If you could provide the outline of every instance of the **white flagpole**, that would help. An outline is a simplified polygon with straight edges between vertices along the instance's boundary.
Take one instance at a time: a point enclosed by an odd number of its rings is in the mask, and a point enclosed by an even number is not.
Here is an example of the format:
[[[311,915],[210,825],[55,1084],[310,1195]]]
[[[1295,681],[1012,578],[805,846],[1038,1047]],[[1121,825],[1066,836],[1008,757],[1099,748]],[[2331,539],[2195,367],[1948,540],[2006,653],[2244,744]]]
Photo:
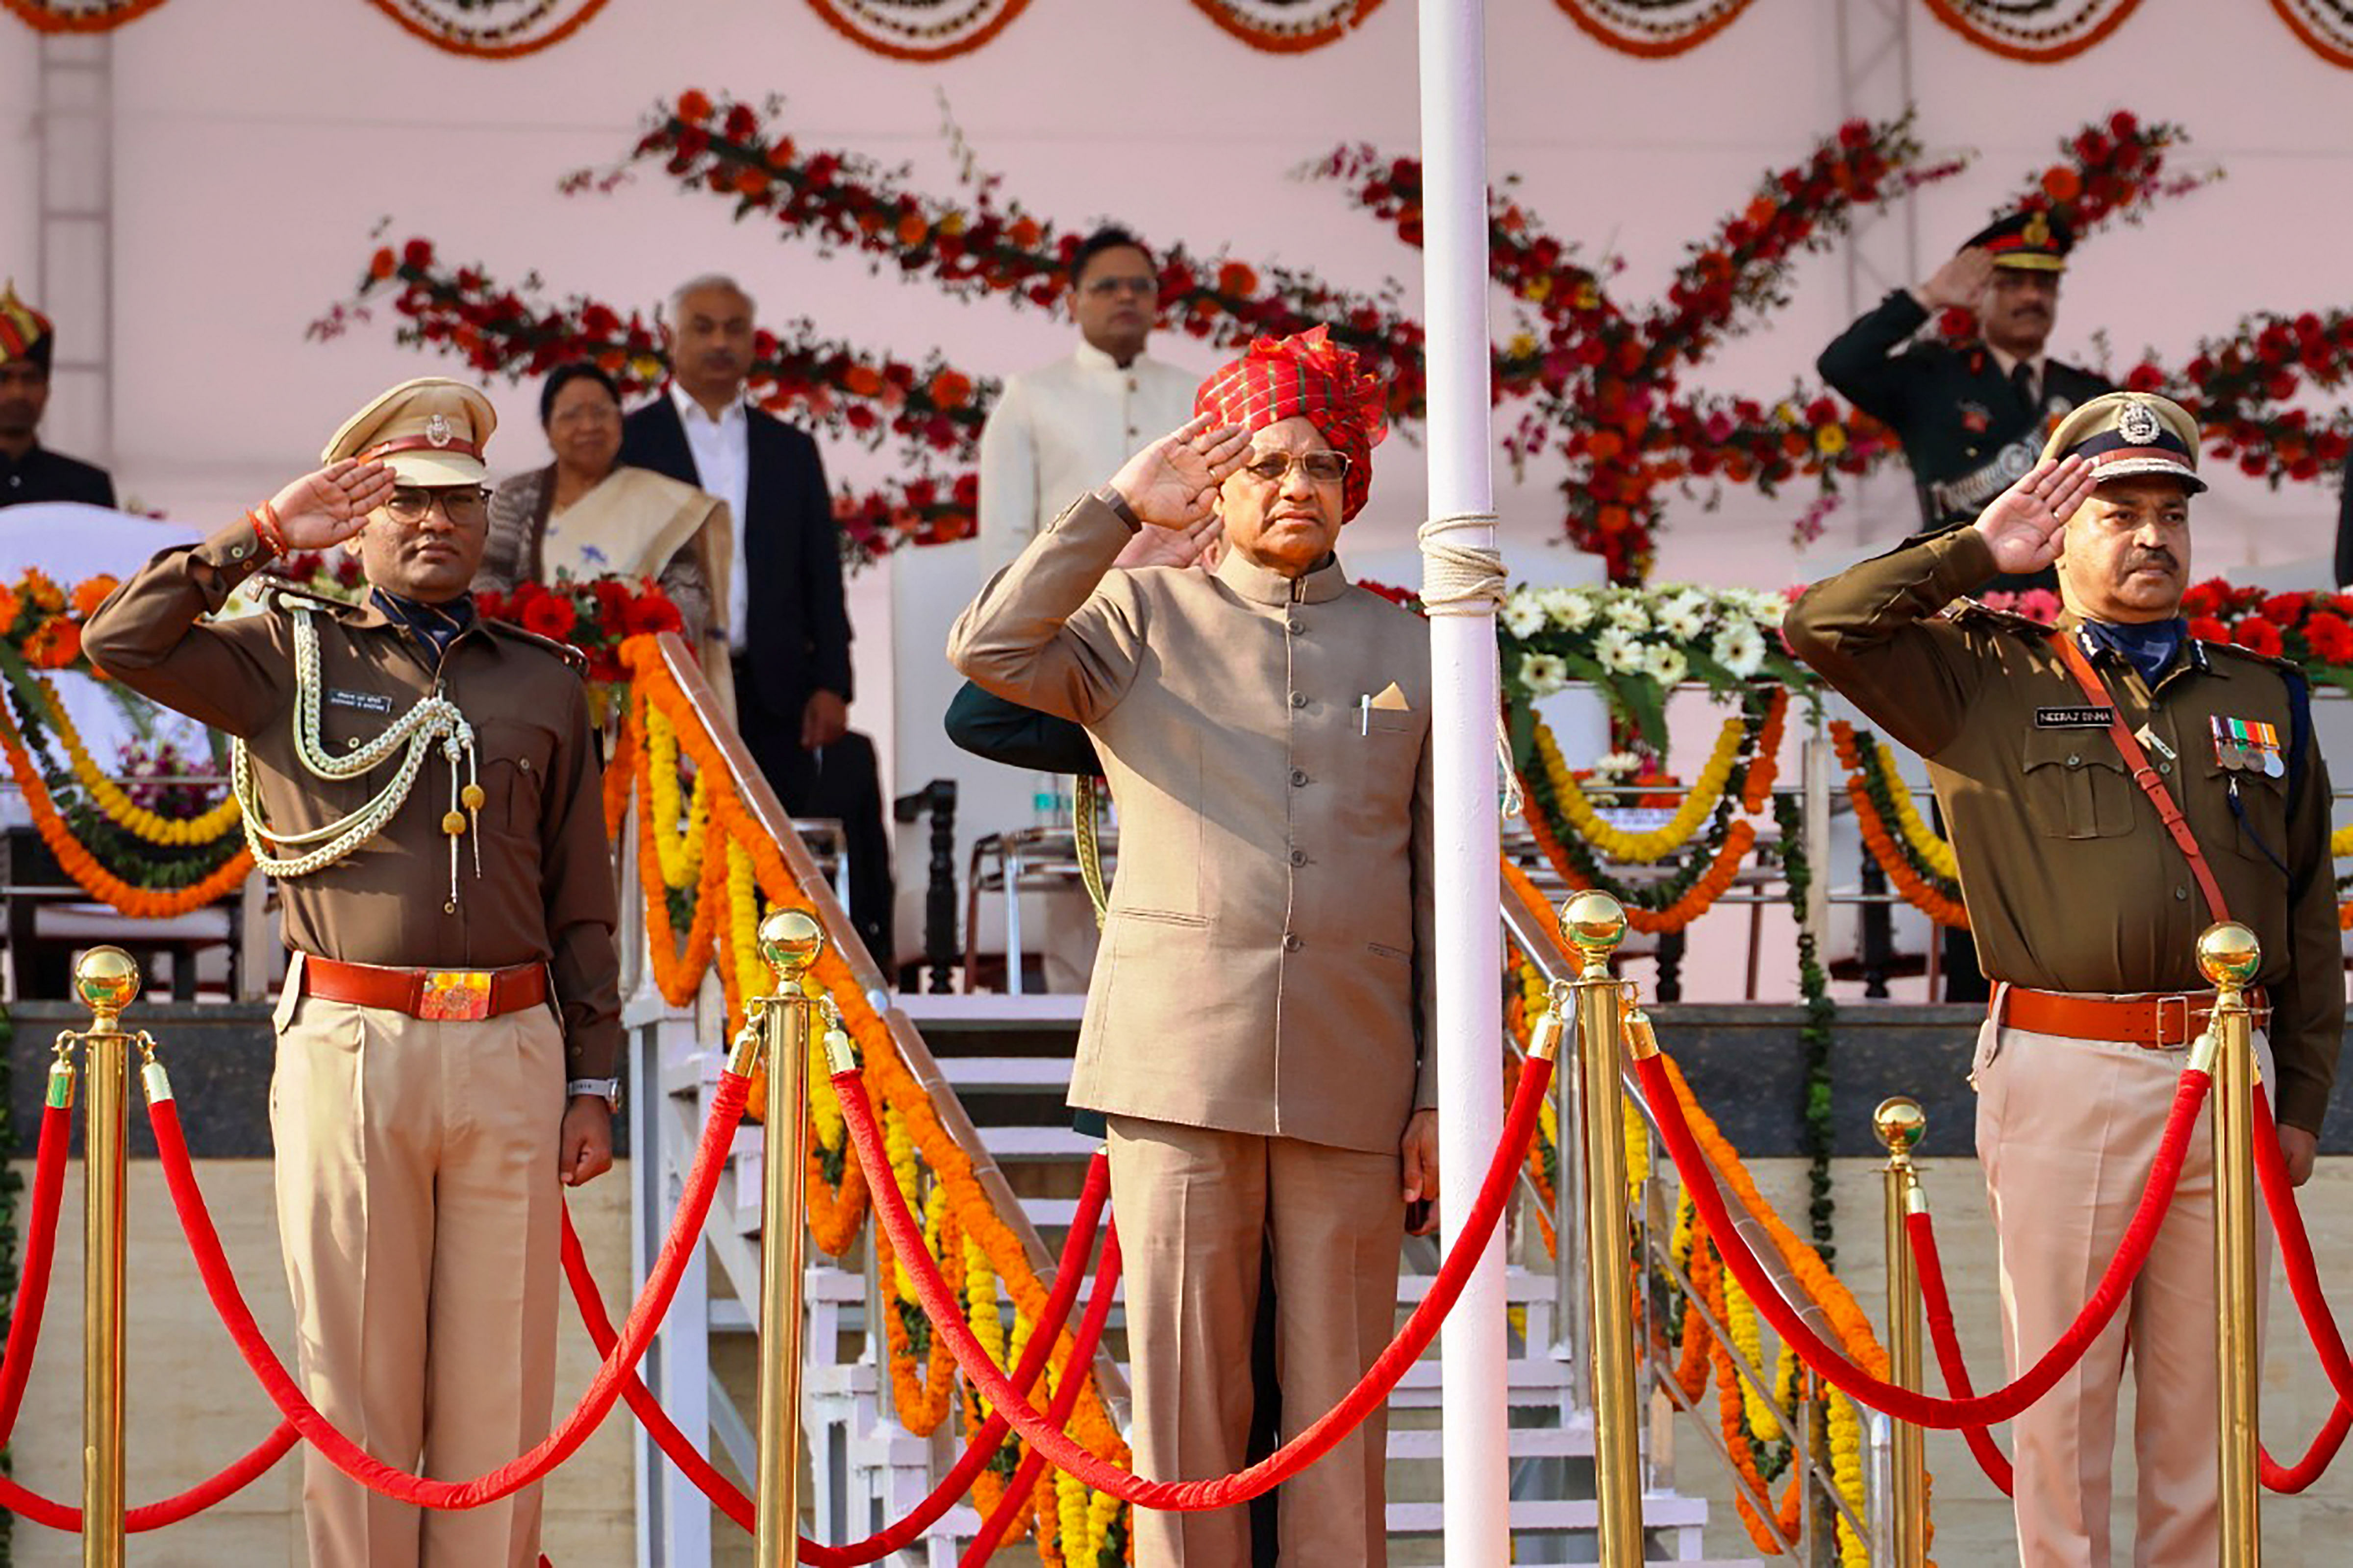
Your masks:
[[[1434,806],[1442,1237],[1451,1251],[1472,1209],[1479,1179],[1502,1134],[1498,821],[1494,744],[1498,702],[1493,603],[1472,598],[1432,616]],[[1419,18],[1430,513],[1433,521],[1484,519],[1446,527],[1441,542],[1457,550],[1493,551],[1483,33],[1483,0],[1421,0]],[[1499,1231],[1442,1330],[1444,1561],[1448,1568],[1494,1568],[1509,1561],[1504,1279]],[[1425,596],[1456,598],[1479,574],[1425,557]]]

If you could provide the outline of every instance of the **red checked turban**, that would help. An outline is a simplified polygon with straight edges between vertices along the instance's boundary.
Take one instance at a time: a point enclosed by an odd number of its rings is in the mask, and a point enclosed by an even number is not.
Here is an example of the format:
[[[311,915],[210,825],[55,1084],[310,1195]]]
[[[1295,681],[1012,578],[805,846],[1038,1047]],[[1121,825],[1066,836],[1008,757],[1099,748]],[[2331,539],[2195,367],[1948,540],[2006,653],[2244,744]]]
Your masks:
[[[50,321],[24,303],[16,293],[12,279],[0,292],[0,364],[24,359],[47,370],[49,365],[53,343]]]
[[[1370,450],[1386,434],[1384,390],[1377,379],[1363,370],[1356,353],[1329,341],[1326,327],[1321,326],[1279,340],[1261,337],[1241,357],[1209,375],[1197,393],[1195,411],[1249,430],[1261,429],[1296,415],[1308,418],[1329,445],[1351,459],[1344,491],[1343,520],[1352,519],[1366,504],[1371,476]]]

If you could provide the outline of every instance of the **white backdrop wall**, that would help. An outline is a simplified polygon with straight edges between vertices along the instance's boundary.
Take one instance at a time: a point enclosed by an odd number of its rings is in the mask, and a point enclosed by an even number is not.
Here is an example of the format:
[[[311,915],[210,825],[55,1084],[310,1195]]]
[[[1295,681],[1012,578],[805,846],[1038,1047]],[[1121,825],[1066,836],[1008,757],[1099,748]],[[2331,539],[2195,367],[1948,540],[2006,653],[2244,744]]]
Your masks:
[[[307,462],[343,416],[387,382],[448,365],[392,346],[386,313],[334,343],[306,342],[304,327],[357,279],[380,219],[512,282],[536,268],[553,289],[649,306],[682,276],[718,267],[744,278],[772,323],[806,313],[828,334],[917,357],[935,344],[969,372],[1003,374],[1064,352],[1068,327],[992,299],[964,305],[733,222],[717,199],[677,194],[653,170],[612,196],[560,196],[558,176],[627,151],[649,106],[687,87],[788,97],[785,122],[804,146],[840,146],[913,164],[919,187],[953,188],[940,96],[1011,195],[1068,225],[1101,217],[1370,290],[1394,277],[1418,298],[1418,257],[1294,168],[1347,141],[1409,153],[1419,145],[1411,0],[1392,0],[1339,44],[1303,57],[1252,52],[1179,0],[1037,0],[990,47],[940,66],[886,61],[841,38],[798,0],[614,4],[566,43],[519,62],[472,62],[427,47],[359,0],[174,0],[111,38],[114,249],[104,266],[115,319],[107,384],[61,388],[51,443],[111,463],[124,495],[192,521],[228,516]],[[2121,364],[2149,345],[2176,360],[2248,309],[2319,306],[2353,297],[2342,195],[2353,183],[2353,78],[2310,55],[2258,0],[2148,0],[2112,39],[2070,64],[2030,68],[1978,51],[1915,10],[1909,24],[1912,78],[1928,146],[1977,152],[1971,171],[1917,197],[1924,259],[1940,256],[2051,156],[2061,133],[2116,106],[2189,125],[2190,163],[2223,164],[2231,177],[2088,245],[2069,276],[2055,352],[2096,363],[2094,331],[2105,328]],[[1623,257],[1621,300],[1654,294],[1685,245],[1841,117],[1837,0],[1762,0],[1715,41],[1677,60],[1646,63],[1603,50],[1543,0],[1496,0],[1490,9],[1492,165],[1556,232]],[[965,574],[943,558],[894,596],[884,569],[857,581],[861,727],[873,731],[910,785],[944,764],[933,711],[892,712],[893,685],[927,701],[937,673],[890,667],[931,660]],[[1811,552],[1793,553],[1787,534],[1804,496],[1680,507],[1666,534],[1660,575],[1777,586],[1825,571],[1908,526],[1899,488],[1894,507],[1842,509]],[[95,295],[90,277],[42,276],[37,168],[41,49],[37,35],[0,18],[0,272],[54,305]],[[2242,572],[2327,554],[2336,481],[2273,493],[2230,478],[2200,505],[2200,565]],[[1803,263],[1791,305],[1701,373],[1708,386],[1778,395],[1852,314],[1836,251]],[[1393,438],[1356,547],[1403,545],[1423,503],[1416,448]],[[1501,487],[1507,547],[1524,556],[1556,536],[1556,470]],[[501,472],[543,461],[531,388],[498,384]],[[877,480],[885,459],[838,443],[828,451],[837,479]],[[1166,357],[1206,369],[1204,345],[1164,338]],[[100,390],[111,400],[111,447],[94,443]],[[67,353],[84,326],[58,309]]]

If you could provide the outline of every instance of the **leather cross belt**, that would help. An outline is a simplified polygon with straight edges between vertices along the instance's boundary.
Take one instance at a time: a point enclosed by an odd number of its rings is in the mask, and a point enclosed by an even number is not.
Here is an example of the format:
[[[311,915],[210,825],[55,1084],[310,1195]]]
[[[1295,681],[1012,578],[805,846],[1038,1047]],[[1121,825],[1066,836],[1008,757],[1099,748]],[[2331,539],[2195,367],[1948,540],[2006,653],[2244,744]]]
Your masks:
[[[425,1021],[478,1021],[522,1011],[546,1003],[549,994],[546,966],[536,963],[492,970],[442,970],[358,964],[304,954],[300,964],[303,995],[394,1011]]]
[[[2011,986],[1997,993],[2001,1025],[2078,1040],[2129,1043],[2155,1050],[2185,1047],[2207,1028],[2214,1005],[2214,994],[2147,994],[2116,996],[2059,993]],[[2272,1010],[2267,994],[2260,987],[2245,994],[2254,1028],[2267,1027]]]

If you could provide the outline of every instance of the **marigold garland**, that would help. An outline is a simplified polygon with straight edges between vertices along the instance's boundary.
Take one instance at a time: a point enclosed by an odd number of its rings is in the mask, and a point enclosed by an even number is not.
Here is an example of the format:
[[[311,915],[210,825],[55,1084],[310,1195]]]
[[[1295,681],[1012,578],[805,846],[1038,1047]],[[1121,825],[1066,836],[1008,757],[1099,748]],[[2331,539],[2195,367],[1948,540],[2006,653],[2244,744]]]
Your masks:
[[[779,847],[735,791],[726,759],[670,672],[657,640],[647,636],[623,643],[620,658],[631,679],[630,716],[623,727],[625,761],[645,823],[658,820],[646,712],[659,710],[675,733],[681,760],[707,780],[708,821],[691,927],[683,948],[675,942],[659,852],[641,826],[637,847],[657,984],[677,1005],[685,1005],[715,963],[728,1002],[731,1024],[741,1020],[744,997],[759,994],[770,982],[756,952],[756,927],[764,907],[813,910]],[[924,1173],[924,1212],[939,1217],[926,1237],[955,1285],[970,1258],[982,1258],[1012,1304],[1017,1331],[1042,1318],[1048,1297],[1019,1239],[995,1209],[969,1156],[948,1132],[927,1092],[901,1058],[889,1024],[868,999],[848,961],[829,943],[809,973],[809,994],[830,999],[858,1049],[894,1149],[893,1177],[904,1184]],[[857,1161],[844,1163],[838,1190],[826,1181],[821,1156],[837,1122],[821,1090],[811,1098],[812,1151],[807,1190],[811,1229],[820,1247],[838,1256],[856,1236],[867,1205]],[[944,1416],[947,1391],[932,1371],[930,1335],[918,1346],[904,1313],[885,1313],[893,1394],[904,1417]],[[1071,1363],[1075,1345],[1066,1326],[1049,1362],[1060,1373],[1089,1378],[1071,1421],[1073,1438],[1115,1463],[1130,1459],[1085,1366]],[[985,1507],[1001,1495],[1006,1475],[990,1470],[975,1488],[976,1505]],[[1123,1511],[1107,1527],[1106,1541],[1125,1539]],[[893,1258],[888,1268],[895,1285],[903,1271]],[[1041,1558],[1053,1549],[1041,1538]]]
[[[1744,719],[1736,717],[1725,721],[1711,755],[1670,822],[1646,833],[1633,834],[1613,826],[1598,814],[1563,756],[1548,727],[1539,719],[1533,723],[1533,739],[1538,759],[1562,816],[1590,844],[1620,863],[1653,864],[1686,846],[1715,813],[1724,795],[1749,731]]]
[[[199,847],[213,843],[238,826],[241,814],[233,793],[201,816],[191,818],[172,818],[134,804],[116,782],[105,774],[91,757],[57,689],[47,675],[28,669],[24,673],[47,710],[40,716],[67,752],[71,773],[93,805],[112,823],[145,842],[163,847]]]
[[[1839,760],[1847,771],[1846,786],[1863,843],[1901,896],[1940,926],[1967,930],[1968,922],[1965,906],[1933,884],[1892,836],[1883,818],[1878,798],[1888,791],[1887,781],[1879,767],[1883,754],[1874,745],[1866,749],[1862,735],[1847,721],[1837,720],[1830,727]]]
[[[0,750],[5,752],[37,833],[66,872],[79,886],[127,916],[147,919],[171,918],[200,909],[228,896],[243,885],[253,866],[251,852],[241,846],[202,881],[169,890],[136,887],[100,866],[58,813],[12,718],[0,710]]]

